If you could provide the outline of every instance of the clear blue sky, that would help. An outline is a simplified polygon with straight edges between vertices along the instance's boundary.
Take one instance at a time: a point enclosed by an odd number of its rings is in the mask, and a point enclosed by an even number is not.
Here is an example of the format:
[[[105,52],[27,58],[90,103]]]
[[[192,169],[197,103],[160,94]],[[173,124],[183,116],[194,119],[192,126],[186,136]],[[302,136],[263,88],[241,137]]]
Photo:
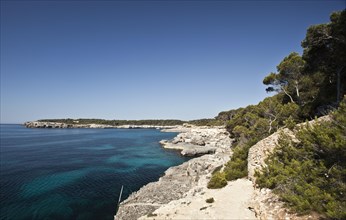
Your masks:
[[[93,118],[116,119],[184,119],[210,118],[216,116],[218,112],[257,103],[267,95],[261,81],[270,71],[275,71],[278,63],[292,51],[302,52],[300,45],[310,25],[328,22],[330,13],[345,8],[345,0],[284,1],[86,1],[1,1],[1,123],[17,123],[44,118]]]

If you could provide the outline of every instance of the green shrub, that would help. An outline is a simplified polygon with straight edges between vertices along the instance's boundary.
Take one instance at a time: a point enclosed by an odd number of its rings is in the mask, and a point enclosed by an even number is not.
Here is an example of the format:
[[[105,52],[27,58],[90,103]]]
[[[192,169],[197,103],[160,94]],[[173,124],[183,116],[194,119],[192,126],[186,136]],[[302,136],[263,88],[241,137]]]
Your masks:
[[[296,125],[296,122],[291,116],[285,120],[284,123],[284,124],[288,129],[293,130]]]
[[[227,181],[225,177],[224,173],[222,173],[218,171],[214,173],[214,174],[208,183],[207,187],[210,189],[222,188],[223,187],[227,185]]]
[[[252,146],[252,142],[250,142],[244,146],[242,146],[238,145],[234,150],[233,154],[230,160],[226,165],[224,169],[226,179],[229,181],[239,179],[237,178],[242,178],[247,176],[248,172],[247,167],[247,162],[248,152],[251,146]]]
[[[212,175],[213,175],[218,172],[222,169],[223,165],[221,165],[217,167],[213,170]]]
[[[292,142],[290,137],[283,135],[280,137],[277,148],[271,156],[266,160],[267,166],[262,172],[256,172],[257,179],[256,182],[261,188],[266,187],[274,190],[289,206],[293,210],[299,213],[305,214],[313,211],[332,219],[346,219],[346,149],[346,101],[344,100],[340,105],[339,109],[333,115],[332,121],[315,124],[313,127],[308,125],[297,133],[298,142]]]

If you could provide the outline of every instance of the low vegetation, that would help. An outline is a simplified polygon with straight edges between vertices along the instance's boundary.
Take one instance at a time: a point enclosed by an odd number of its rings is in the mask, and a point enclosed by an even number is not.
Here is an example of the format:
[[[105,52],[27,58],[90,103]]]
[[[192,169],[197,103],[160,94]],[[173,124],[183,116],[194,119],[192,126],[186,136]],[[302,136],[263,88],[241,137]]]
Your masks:
[[[269,167],[258,179],[259,186],[271,188],[296,211],[301,213],[314,211],[324,215],[329,218],[345,219],[346,215],[342,208],[346,207],[346,187],[345,150],[346,146],[345,103],[339,104],[346,91],[346,33],[344,28],[346,24],[346,11],[332,13],[330,23],[310,26],[302,43],[303,55],[293,52],[283,59],[277,67],[277,72],[270,73],[264,78],[263,83],[268,86],[265,91],[277,93],[273,96],[266,98],[258,104],[219,113],[215,120],[223,122],[234,140],[233,147],[233,156],[225,166],[222,172],[216,172],[212,177],[208,185],[209,188],[216,188],[225,186],[225,180],[233,180],[247,176],[247,163],[248,151],[255,143],[284,127],[291,129],[298,123],[328,114],[340,105],[338,112],[334,113],[333,121],[313,128],[306,128],[298,133],[299,143],[293,143],[286,137],[282,136],[278,150],[267,162]]]
[[[115,120],[95,119],[73,119],[67,118],[69,119],[43,119],[38,121],[45,122],[54,122],[70,124],[100,124],[116,126],[127,125],[148,125],[167,126],[182,125],[188,121],[174,120]]]
[[[212,189],[221,188],[227,185],[227,181],[225,177],[225,174],[222,172],[218,171],[216,172],[212,175],[211,179],[208,183],[207,188]]]
[[[332,114],[332,120],[313,126],[308,125],[299,131],[297,135],[298,142],[292,142],[292,139],[282,134],[275,152],[266,161],[267,166],[262,173],[256,172],[257,179],[256,183],[261,187],[273,189],[294,211],[304,214],[311,211],[319,213],[329,218],[338,219],[346,219],[346,149],[346,100],[344,100],[337,111]]]
[[[115,126],[128,125],[148,125],[165,126],[169,126],[182,125],[186,123],[198,126],[219,126],[223,125],[224,122],[220,120],[214,119],[202,119],[186,121],[178,120],[116,120],[94,119],[73,119],[70,118],[66,119],[43,119],[38,121],[45,122],[53,122],[71,124],[99,124]]]

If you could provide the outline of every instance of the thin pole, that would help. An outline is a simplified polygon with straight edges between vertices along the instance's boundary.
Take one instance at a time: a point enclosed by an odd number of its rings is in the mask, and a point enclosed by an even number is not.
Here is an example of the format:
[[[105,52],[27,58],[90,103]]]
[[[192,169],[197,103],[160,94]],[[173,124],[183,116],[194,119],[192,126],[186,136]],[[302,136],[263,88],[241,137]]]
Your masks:
[[[116,209],[116,213],[114,214],[117,214],[119,207],[122,195],[123,189],[123,185],[122,185],[119,197],[118,202]]]
[[[118,207],[119,205],[121,200],[123,189],[123,185],[122,185],[119,198],[118,203]]]

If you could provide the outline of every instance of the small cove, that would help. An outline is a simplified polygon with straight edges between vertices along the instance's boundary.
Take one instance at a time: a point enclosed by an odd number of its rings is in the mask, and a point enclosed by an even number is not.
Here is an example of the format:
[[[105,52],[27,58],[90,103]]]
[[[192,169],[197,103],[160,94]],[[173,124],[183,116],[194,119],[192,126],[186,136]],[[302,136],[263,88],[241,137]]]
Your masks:
[[[158,180],[167,168],[181,164],[189,159],[181,157],[178,152],[166,150],[160,147],[159,141],[163,139],[171,139],[178,133],[166,133],[153,129],[29,129],[19,125],[7,125],[1,124],[1,175],[0,182],[1,198],[1,219],[113,219],[116,204],[121,185],[124,185],[123,199],[147,183]]]

